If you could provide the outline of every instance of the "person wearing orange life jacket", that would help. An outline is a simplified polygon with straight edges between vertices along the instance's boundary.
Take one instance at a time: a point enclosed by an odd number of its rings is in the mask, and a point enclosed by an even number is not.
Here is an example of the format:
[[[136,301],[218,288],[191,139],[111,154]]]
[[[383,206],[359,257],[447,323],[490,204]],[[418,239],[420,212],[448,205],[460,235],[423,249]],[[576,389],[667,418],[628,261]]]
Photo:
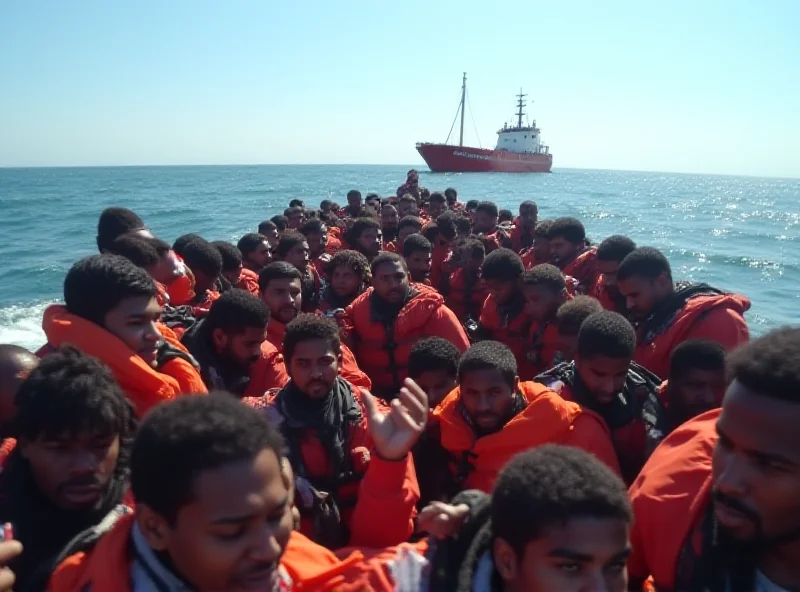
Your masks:
[[[465,204],[458,201],[458,193],[456,189],[452,187],[448,187],[444,192],[447,204],[448,209],[460,213],[464,212],[465,208]]]
[[[325,265],[330,261],[331,255],[327,252],[328,232],[327,226],[320,218],[312,218],[305,222],[300,230],[309,246],[309,266],[318,277],[327,279],[325,269]]]
[[[565,275],[575,278],[578,282],[578,293],[587,294],[594,288],[598,274],[596,260],[596,248],[587,246],[586,233],[583,225],[578,219],[571,217],[564,217],[554,220],[548,235],[552,259],[552,263],[559,267]]]
[[[505,230],[498,226],[498,218],[499,214],[498,209],[495,203],[488,201],[484,201],[479,203],[475,209],[473,227],[474,234],[483,234],[490,241],[491,247],[487,249],[487,254],[498,248],[507,248],[511,246],[511,242],[509,237]]]
[[[620,264],[625,257],[636,249],[636,245],[630,238],[620,235],[613,235],[603,240],[597,248],[596,261],[598,276],[593,287],[587,294],[598,300],[605,309],[627,316],[627,311],[624,297],[620,294],[617,281],[617,272]]]
[[[348,205],[340,210],[341,217],[357,218],[363,207],[362,195],[360,191],[356,190],[349,190],[346,197]]]
[[[485,248],[482,242],[476,239],[468,239],[460,248],[453,272],[449,277],[445,276],[444,280],[440,286],[440,292],[445,298],[445,304],[453,311],[457,318],[465,320],[469,318],[475,320],[479,319],[483,304],[489,294],[489,290],[481,275],[481,270],[485,257]]]
[[[562,364],[536,377],[536,381],[556,391],[563,399],[575,402],[599,415],[609,427],[624,481],[631,483],[653,450],[671,429],[669,419],[659,397],[660,379],[632,361],[636,340],[634,329],[624,317],[610,311],[601,311],[588,317],[581,326],[574,361]]]
[[[228,291],[212,304],[209,314],[183,335],[182,342],[200,365],[202,378],[209,390],[225,390],[239,396],[262,396],[270,389],[282,387],[289,379],[282,356],[274,345],[265,340],[270,313],[269,308],[261,299],[243,290],[234,289]]]
[[[217,283],[217,288],[221,294],[233,288],[237,288],[237,284],[242,276],[243,269],[241,253],[236,246],[226,241],[213,241],[211,244],[220,254],[222,258],[222,268]]]
[[[534,242],[534,232],[538,219],[538,207],[536,203],[532,201],[526,200],[519,205],[519,216],[514,220],[510,238],[511,238],[511,249],[520,254],[524,251],[532,247]]]
[[[579,295],[561,305],[556,313],[555,322],[557,330],[557,348],[553,358],[553,366],[558,365],[564,362],[570,362],[574,359],[577,348],[578,335],[582,324],[591,314],[604,310],[601,304],[595,299],[589,296]]]
[[[287,220],[287,229],[291,231],[298,231],[306,221],[306,219],[304,207],[298,205],[290,206],[284,210],[283,215]]]
[[[392,252],[396,252],[396,244],[393,244],[397,237],[399,220],[399,216],[395,207],[387,202],[382,205],[380,215],[380,219],[382,234],[384,245],[383,250]],[[390,249],[390,244],[395,250]]]
[[[234,284],[238,288],[247,290],[258,296],[258,273],[268,264],[272,261],[272,246],[269,238],[265,234],[249,233],[240,238],[236,246],[241,253],[242,263],[242,268],[239,278]],[[271,221],[264,221],[259,227],[264,229],[264,233],[268,233],[273,237],[276,247],[278,242],[277,228]]]
[[[288,324],[284,347],[291,381],[282,389],[274,389],[264,398],[245,401],[264,411],[268,420],[282,432],[296,481],[296,503],[302,518],[300,530],[316,542],[333,549],[349,545],[379,547],[398,544],[406,540],[413,531],[413,521],[419,493],[412,457],[408,454],[424,428],[428,412],[427,398],[422,390],[410,380],[400,392],[399,399],[414,421],[415,429],[399,426],[393,442],[387,441],[378,420],[393,422],[396,412],[376,402],[366,390],[355,388],[337,375],[341,359],[341,344],[337,325],[334,321],[305,313]]]
[[[79,551],[65,559],[55,570],[46,588],[48,592],[135,592],[144,589],[177,592],[188,590],[223,590],[227,592],[311,590],[331,592],[344,582],[341,574],[364,557],[358,552],[343,560],[293,530],[295,518],[293,504],[293,476],[283,454],[280,433],[257,412],[222,393],[209,397],[180,400],[160,407],[143,422],[135,438],[131,455],[131,485],[137,501],[136,513],[125,515],[83,543]]]
[[[314,267],[309,264],[309,247],[305,236],[295,231],[288,231],[282,235],[274,254],[276,260],[287,262],[297,268],[301,274],[302,300],[302,312],[313,312],[317,310],[323,287],[322,279]]]
[[[21,385],[30,373],[39,363],[39,358],[33,353],[19,346],[7,344],[0,344],[0,471],[4,465],[7,458],[17,445],[13,426],[17,413],[15,402],[16,395]]]
[[[119,207],[111,207],[105,209],[101,214],[98,221],[96,241],[99,253],[108,252],[111,245],[114,241],[123,236],[130,235],[150,238],[154,237],[141,218],[134,212],[128,209]]]
[[[407,194],[403,194],[400,198],[397,204],[398,215],[401,220],[408,216],[419,217],[420,219],[424,219],[423,222],[427,220],[427,216],[421,214],[419,210],[419,205],[417,200],[414,196]]]
[[[361,252],[371,262],[381,251],[383,243],[380,223],[376,220],[372,218],[357,218],[346,234],[347,243],[355,250]]]
[[[269,265],[260,273],[259,280],[261,298],[270,309],[270,318],[267,328],[267,340],[282,354],[287,324],[296,318],[302,309],[302,299],[301,276],[296,267],[284,261],[278,261]],[[359,368],[352,351],[343,344],[342,349],[342,363],[340,369],[340,373],[343,378],[355,386],[369,390],[372,388],[372,380]]]
[[[390,252],[402,254],[403,246],[406,238],[412,234],[422,234],[423,221],[419,218],[415,216],[408,216],[401,219],[398,224],[397,235],[397,239],[383,250]]]
[[[5,530],[7,540],[12,537],[22,543],[24,552],[9,564],[17,579],[14,589],[22,592],[43,590],[61,555],[68,554],[71,543],[83,533],[128,510],[124,506],[127,489],[127,457],[135,426],[134,412],[110,371],[99,361],[66,345],[44,359],[21,386],[16,397],[17,409],[16,426],[19,444],[9,457],[0,477],[0,522],[13,524],[13,535]]]
[[[326,274],[330,279],[323,289],[320,301],[319,311],[326,316],[338,316],[352,301],[369,287],[371,280],[371,274],[369,262],[362,253],[351,250],[343,250],[334,255],[326,266]]]
[[[423,285],[409,283],[407,268],[403,259],[394,253],[381,253],[372,263],[372,287],[353,301],[346,309],[340,321],[344,341],[350,344],[361,369],[369,375],[373,382],[372,392],[384,398],[392,398],[398,391],[407,375],[408,358],[412,345],[421,338],[436,335],[451,341],[460,351],[467,350],[468,340],[457,318],[444,304],[444,299],[435,291]]]
[[[185,351],[162,338],[157,324],[162,309],[156,300],[156,286],[146,272],[125,258],[114,255],[97,255],[80,260],[69,271],[64,282],[64,305],[52,305],[45,310],[42,325],[48,342],[37,354],[42,356],[64,344],[70,344],[100,360],[112,370],[118,383],[134,405],[140,417],[157,403],[185,394],[204,393],[206,389],[196,367],[196,362]]]
[[[539,264],[548,263],[552,263],[552,256],[548,234],[554,222],[553,220],[543,220],[538,222],[533,232],[534,240],[533,246],[521,252],[520,256],[526,269],[530,269]]]
[[[431,271],[432,247],[431,242],[421,234],[412,234],[404,241],[403,252],[403,256],[409,272],[409,278],[411,282],[432,286],[430,278]]]
[[[719,343],[707,340],[689,340],[676,347],[671,356],[668,380],[664,380],[660,386],[659,395],[663,405],[667,411],[672,430],[689,420],[710,410],[720,408],[726,387],[725,366],[725,349]]]
[[[750,302],[746,297],[721,291],[706,284],[674,284],[669,262],[661,252],[651,247],[640,247],[627,256],[619,266],[617,277],[620,292],[625,298],[629,317],[636,323],[638,342],[634,360],[657,375],[667,376],[671,352],[682,342],[691,339],[706,339],[718,342],[728,351],[746,342],[749,338],[749,330],[743,315],[750,307]]]
[[[217,249],[210,243],[203,239],[197,239],[187,244],[181,255],[185,263],[192,272],[195,282],[194,286],[195,298],[189,303],[196,318],[201,318],[207,314],[211,304],[221,295],[216,286],[221,275],[223,263],[222,257]]]
[[[800,432],[796,429],[800,418],[800,328],[782,328],[771,332],[731,352],[726,360],[729,384],[720,409],[709,411],[680,426],[658,446],[629,491],[636,516],[632,536],[633,551],[628,564],[632,588],[650,575],[658,590],[716,590],[731,591],[796,590],[800,584],[800,493]]]
[[[514,354],[517,361],[517,365],[522,376],[534,376],[535,368],[527,361],[528,344],[533,320],[526,311],[526,301],[521,288],[521,279],[525,270],[519,255],[508,249],[500,249],[487,254],[481,269],[481,275],[489,291],[489,295],[484,302],[481,310],[476,337],[478,339],[489,339],[506,344]]]
[[[475,344],[461,356],[458,373],[459,387],[450,392],[432,413],[439,423],[441,446],[450,456],[449,473],[452,481],[449,496],[464,489],[476,489],[489,492],[502,466],[517,452],[547,443],[555,443],[579,447],[591,453],[619,473],[616,456],[607,428],[601,418],[576,403],[564,401],[558,394],[536,382],[520,382],[514,357],[507,345],[493,341],[484,341]],[[439,494],[433,499],[443,499]]]
[[[433,287],[438,290],[441,286],[444,278],[449,276],[455,270],[450,265],[450,260],[456,247],[457,235],[457,229],[456,224],[457,216],[454,212],[446,211],[436,218],[436,226],[438,230],[437,236],[429,239],[432,245],[432,254],[430,280]]]

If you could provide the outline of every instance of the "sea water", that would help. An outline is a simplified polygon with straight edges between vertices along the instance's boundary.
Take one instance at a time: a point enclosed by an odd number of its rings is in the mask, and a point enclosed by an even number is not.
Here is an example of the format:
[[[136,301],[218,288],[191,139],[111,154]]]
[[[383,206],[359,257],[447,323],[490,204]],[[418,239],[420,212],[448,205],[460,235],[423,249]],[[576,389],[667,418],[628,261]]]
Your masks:
[[[96,226],[99,213],[107,206],[124,206],[136,211],[155,234],[171,243],[179,235],[195,231],[210,240],[236,240],[245,233],[255,231],[259,222],[283,211],[291,198],[301,197],[313,208],[326,198],[344,205],[350,188],[389,196],[404,180],[409,166],[209,166],[205,167],[151,167],[0,169],[0,342],[35,348],[44,343],[41,321],[43,308],[61,298],[63,278],[73,262],[96,251]],[[557,170],[550,174],[437,174],[421,171],[421,184],[435,191],[455,186],[461,200],[490,200],[517,213],[521,200],[536,200],[542,218],[572,215],[584,221],[589,237],[596,243],[611,234],[627,234],[639,244],[658,247],[669,257],[675,279],[700,281],[747,296],[753,303],[746,317],[753,334],[800,321],[800,180],[591,170]]]

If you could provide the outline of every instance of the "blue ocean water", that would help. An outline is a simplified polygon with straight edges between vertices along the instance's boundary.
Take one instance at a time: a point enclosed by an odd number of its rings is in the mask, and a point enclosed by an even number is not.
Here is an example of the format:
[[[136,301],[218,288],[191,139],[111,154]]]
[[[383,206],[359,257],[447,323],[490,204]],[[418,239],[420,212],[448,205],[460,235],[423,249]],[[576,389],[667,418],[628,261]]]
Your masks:
[[[291,198],[301,196],[314,207],[324,198],[344,203],[348,189],[391,194],[404,179],[409,166],[209,166],[205,167],[159,167],[0,169],[0,341],[34,348],[44,343],[40,324],[43,307],[60,298],[64,275],[74,261],[95,251],[96,222],[101,209],[114,205],[133,208],[156,234],[169,242],[183,233],[197,232],[209,239],[237,240],[244,233],[254,231],[260,221],[283,211]],[[572,214],[583,220],[591,239],[598,241],[611,234],[627,234],[640,244],[658,247],[670,257],[674,278],[701,281],[749,296],[753,304],[747,318],[754,335],[783,324],[800,323],[800,180],[589,170],[557,170],[551,174],[421,174],[421,183],[432,190],[456,187],[461,200],[489,199],[516,212],[519,201],[532,198],[539,204],[542,219]]]

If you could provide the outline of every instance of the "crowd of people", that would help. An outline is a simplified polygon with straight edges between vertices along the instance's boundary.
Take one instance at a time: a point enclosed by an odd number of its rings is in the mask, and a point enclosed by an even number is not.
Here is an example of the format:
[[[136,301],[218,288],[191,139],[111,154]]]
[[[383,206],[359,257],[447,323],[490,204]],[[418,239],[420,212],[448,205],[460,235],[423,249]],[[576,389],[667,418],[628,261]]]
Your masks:
[[[456,189],[430,193],[414,171],[390,198],[350,190],[344,207],[325,199],[314,210],[299,199],[233,244],[188,233],[167,244],[132,210],[108,207],[98,219],[97,253],[75,263],[64,279],[63,301],[44,312],[45,345],[35,354],[13,345],[0,345],[0,523],[0,590],[61,592],[158,591],[418,590],[536,592],[655,590],[726,592],[800,590],[800,401],[800,328],[782,328],[750,341],[746,320],[747,298],[700,283],[676,282],[666,255],[620,234],[591,242],[581,221],[571,216],[542,219],[536,202],[522,201],[517,216],[489,201],[460,202]]]

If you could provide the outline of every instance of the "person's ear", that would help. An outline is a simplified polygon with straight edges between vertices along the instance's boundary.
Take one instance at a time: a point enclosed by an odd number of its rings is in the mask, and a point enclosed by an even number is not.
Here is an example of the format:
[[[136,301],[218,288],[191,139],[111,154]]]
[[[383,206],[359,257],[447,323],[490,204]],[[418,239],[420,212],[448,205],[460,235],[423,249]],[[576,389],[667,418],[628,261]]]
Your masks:
[[[167,521],[159,514],[146,505],[141,503],[137,503],[136,510],[136,520],[143,535],[149,546],[156,551],[162,551],[166,550],[169,544],[171,529]]]
[[[493,555],[495,567],[497,571],[500,575],[504,582],[514,581],[517,577],[517,560],[515,552],[507,542],[498,537],[494,540],[493,547]]]
[[[515,376],[514,383],[514,392],[520,392],[520,385],[521,381],[519,377],[520,376]]]
[[[214,346],[218,351],[224,349],[228,342],[228,338],[226,334],[223,329],[219,328],[213,330],[212,335],[212,341]]]

